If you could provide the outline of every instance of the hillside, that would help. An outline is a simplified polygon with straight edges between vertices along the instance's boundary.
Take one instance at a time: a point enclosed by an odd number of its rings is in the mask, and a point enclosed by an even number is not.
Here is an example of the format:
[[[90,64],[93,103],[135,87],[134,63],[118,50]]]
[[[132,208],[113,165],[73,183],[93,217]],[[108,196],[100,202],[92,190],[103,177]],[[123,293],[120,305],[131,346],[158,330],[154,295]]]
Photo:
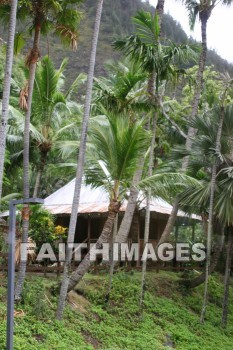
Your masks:
[[[148,271],[143,318],[139,310],[138,301],[140,286],[140,272],[130,272],[126,273],[122,272],[114,276],[112,295],[108,306],[103,302],[108,283],[108,276],[104,274],[85,276],[85,280],[79,286],[79,294],[71,292],[69,296],[69,304],[66,309],[64,321],[60,322],[54,321],[54,315],[56,308],[56,297],[48,291],[56,284],[56,279],[31,276],[28,277],[23,297],[23,304],[17,307],[17,315],[15,319],[15,350],[37,350],[41,349],[52,350],[91,350],[95,349],[106,350],[168,350],[173,348],[177,350],[231,350],[233,335],[233,316],[232,309],[229,318],[229,326],[226,331],[220,328],[222,294],[223,288],[222,277],[216,276],[210,279],[210,295],[205,324],[200,324],[199,320],[200,310],[202,305],[203,287],[191,291],[180,290],[177,283],[178,275],[174,273],[162,272],[158,274]],[[4,318],[6,314],[6,295],[5,280],[1,277],[0,298],[0,348],[5,349],[5,338],[6,322]],[[232,286],[229,305],[232,305]]]
[[[130,18],[141,8],[151,11],[155,9],[147,4],[149,3],[142,3],[141,0],[105,0],[97,55],[96,76],[104,74],[104,70],[103,63],[110,59],[116,59],[120,57],[118,53],[114,52],[111,46],[113,40],[133,31],[133,26]],[[90,46],[95,13],[95,0],[85,0],[83,7],[83,18],[80,27],[80,33],[78,49],[75,53],[67,49],[65,54],[69,59],[69,64],[67,68],[67,72],[69,79],[73,79],[79,72],[87,72],[89,61]],[[179,24],[169,15],[165,15],[164,18],[162,31],[164,36],[169,39],[178,43],[187,41],[188,37]],[[222,72],[227,70],[228,72],[233,74],[233,66],[223,59],[218,56],[215,52],[210,51],[208,57],[208,64],[214,64],[216,69]],[[55,37],[49,39],[49,51],[58,64],[64,57],[64,49]],[[43,54],[47,53],[47,43],[44,42],[42,50]]]

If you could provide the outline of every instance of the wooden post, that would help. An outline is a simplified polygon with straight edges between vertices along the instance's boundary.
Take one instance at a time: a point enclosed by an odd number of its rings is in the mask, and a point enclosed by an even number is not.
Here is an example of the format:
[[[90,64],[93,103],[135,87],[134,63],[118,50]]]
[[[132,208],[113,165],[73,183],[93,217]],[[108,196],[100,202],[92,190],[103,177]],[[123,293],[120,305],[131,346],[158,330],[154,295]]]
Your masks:
[[[138,235],[137,240],[138,240],[139,250],[139,259],[137,260],[136,267],[140,267],[140,262],[141,256],[140,252],[141,254],[140,249],[140,212],[138,211],[137,210],[136,214],[138,218],[138,232],[137,230]]]
[[[57,278],[61,277],[60,276],[60,270],[61,264],[58,258],[57,267]]]
[[[91,234],[91,218],[89,214],[88,216],[88,233],[87,231],[88,237],[88,252],[90,250],[90,246]]]
[[[192,243],[194,243],[195,239],[195,223],[192,227]]]
[[[177,224],[175,227],[175,245],[176,245],[178,241],[179,231],[179,227]],[[173,271],[177,271],[177,264],[178,266],[176,259],[176,248],[175,251],[175,256],[173,260]],[[180,265],[179,266],[180,268]]]
[[[180,226],[176,225],[175,230],[175,243],[179,242],[178,241],[179,227]]]

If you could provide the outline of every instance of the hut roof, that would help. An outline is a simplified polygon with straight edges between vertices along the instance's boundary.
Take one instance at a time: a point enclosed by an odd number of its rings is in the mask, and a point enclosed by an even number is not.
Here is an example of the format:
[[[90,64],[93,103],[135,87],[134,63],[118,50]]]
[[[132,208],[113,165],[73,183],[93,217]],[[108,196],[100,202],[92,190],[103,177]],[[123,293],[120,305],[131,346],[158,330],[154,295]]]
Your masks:
[[[79,208],[79,214],[104,213],[108,213],[109,198],[108,194],[101,188],[93,188],[89,185],[82,185],[81,190]],[[51,213],[56,215],[61,214],[70,214],[71,212],[74,191],[75,183],[75,178],[73,180],[49,196],[45,200],[44,207],[50,211]],[[150,208],[152,213],[153,212],[170,215],[172,208],[170,204],[160,198],[155,198],[151,200]],[[143,210],[146,206],[146,202],[141,193],[141,197],[139,201],[139,210]],[[120,210],[124,212],[126,208],[127,204],[127,200],[124,200]],[[178,216],[183,217],[187,216],[182,211],[178,211]],[[192,219],[198,219],[198,216],[192,215]]]

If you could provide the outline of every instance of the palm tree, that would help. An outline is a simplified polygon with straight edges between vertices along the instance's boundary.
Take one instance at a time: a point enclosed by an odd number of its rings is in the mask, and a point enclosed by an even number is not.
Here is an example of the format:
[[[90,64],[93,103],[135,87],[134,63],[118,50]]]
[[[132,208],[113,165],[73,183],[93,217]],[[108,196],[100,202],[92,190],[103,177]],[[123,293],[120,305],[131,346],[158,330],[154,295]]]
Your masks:
[[[204,293],[203,306],[200,320],[203,324],[205,315],[207,303],[208,293],[208,288],[209,274],[211,258],[212,233],[213,229],[214,209],[214,200],[216,183],[217,169],[217,160],[215,160],[212,166],[211,177],[210,188],[210,192],[209,213],[208,220],[207,243],[207,253],[205,279],[205,289]],[[221,106],[220,111],[220,119],[218,125],[215,148],[217,156],[221,151],[221,138],[222,130],[224,119],[224,106]]]
[[[152,93],[155,97],[159,98],[159,88],[162,82],[169,80],[178,70],[177,66],[181,62],[187,61],[196,57],[196,51],[191,46],[184,44],[178,45],[171,43],[162,45],[159,41],[160,28],[158,24],[158,17],[148,12],[143,11],[139,11],[137,15],[133,17],[133,22],[136,27],[136,33],[114,42],[114,48],[121,51],[135,63],[138,64],[141,69],[148,74],[148,94],[151,95]],[[159,106],[159,101],[155,99],[154,104]],[[151,74],[154,74],[154,80],[151,79]],[[177,58],[178,64],[175,63]]]
[[[103,187],[109,194],[110,201],[109,206],[108,217],[106,221],[102,232],[97,242],[97,247],[99,247],[104,243],[109,242],[116,217],[126,193],[129,188],[138,163],[139,157],[143,157],[149,145],[148,132],[143,127],[144,121],[130,123],[125,115],[107,115],[107,123],[102,121],[91,124],[90,131],[90,139],[92,142],[90,164],[88,162],[85,174],[86,182],[96,187]],[[181,189],[188,180],[191,183],[196,180],[190,179],[185,175],[173,174],[156,174],[136,184],[140,189],[147,190],[151,188],[153,194],[156,193],[164,197],[176,194],[176,191]],[[71,274],[68,291],[74,288],[88,270],[90,266],[90,251],[81,262],[76,270]]]
[[[225,328],[227,324],[229,283],[231,267],[232,251],[232,229],[233,225],[232,210],[232,188],[233,184],[231,176],[232,176],[232,166],[223,163],[218,171],[216,179],[216,185],[214,207],[213,209],[215,218],[219,221],[222,227],[227,229],[228,233],[228,239],[227,254],[224,287],[223,309],[222,314],[222,324]],[[187,205],[187,198],[189,197],[188,201],[191,206],[206,208],[207,211],[211,190],[210,181],[205,180],[198,184],[198,186],[192,186],[181,196],[181,203],[182,205],[185,201]],[[195,287],[206,281],[208,274],[213,272],[216,266],[218,261],[214,255],[211,258],[211,265],[208,263],[209,269],[193,280],[188,280],[184,283],[190,287]],[[202,310],[203,315],[206,309],[207,287],[205,287],[205,297],[203,305],[204,311]],[[217,255],[219,257],[222,250],[223,242],[215,248],[219,251]],[[230,159],[228,159],[227,163],[230,163]],[[181,281],[182,285],[184,281]]]
[[[3,90],[2,107],[2,113],[0,129],[0,200],[1,202],[3,181],[4,165],[5,154],[6,142],[7,129],[8,119],[8,114],[10,94],[11,82],[12,68],[13,62],[14,42],[16,22],[16,17],[18,1],[16,0],[11,0],[10,14],[9,27],[8,32],[7,49],[6,54],[5,73]]]
[[[156,133],[157,125],[158,111],[155,112],[152,123],[152,135],[150,149],[148,169],[148,176],[151,177],[153,172],[154,157],[154,153]],[[144,248],[149,241],[150,221],[150,211],[151,191],[152,190],[148,189],[146,197],[146,212],[145,217],[144,240]],[[145,283],[147,264],[147,259],[142,264],[141,292],[139,302],[140,307],[142,308],[144,299],[144,295]],[[164,7],[165,1],[163,0],[162,1],[158,1],[155,13],[156,16],[158,16],[158,25],[161,30],[162,17],[164,12]],[[151,90],[150,92],[150,85],[152,88],[152,80],[151,82],[149,78],[148,87],[148,92],[153,105],[153,99],[159,97]],[[157,41],[159,45],[159,38],[161,33],[160,29]],[[154,71],[151,75],[151,80],[154,78]],[[157,75],[155,77],[157,80]]]
[[[147,99],[145,89],[147,76],[139,69],[138,65],[132,64],[126,61],[124,62],[119,62],[106,65],[107,77],[96,78],[93,89],[94,113],[100,112],[103,107],[107,110],[113,111],[116,113],[129,113],[129,119],[137,119],[139,113],[143,113],[149,110],[148,100]]]
[[[60,35],[63,41],[70,42],[73,49],[76,49],[77,35],[77,24],[81,14],[75,9],[69,7],[75,3],[71,0],[61,1],[47,1],[39,0],[28,4],[23,1],[20,4],[18,15],[22,18],[29,17],[32,21],[32,28],[34,31],[34,37],[32,49],[29,52],[26,59],[26,64],[29,68],[29,73],[27,97],[27,103],[25,107],[26,111],[25,117],[24,138],[23,167],[24,171],[23,180],[23,194],[24,198],[29,198],[30,194],[29,179],[29,158],[30,136],[30,122],[35,76],[37,63],[40,57],[39,46],[41,33],[44,34],[52,27],[56,34]],[[15,299],[20,301],[23,284],[25,278],[26,266],[25,259],[22,259],[20,265],[18,278],[15,290]],[[25,205],[23,212],[23,231],[22,242],[26,244],[28,240],[29,220],[29,207]]]
[[[147,81],[147,75],[141,71],[138,65],[127,62],[120,62],[116,64],[107,65],[107,70],[108,74],[107,78],[97,78],[94,85],[94,100],[97,105],[97,110],[101,111],[103,107],[107,110],[113,111],[116,113],[128,113],[130,120],[137,120],[140,114],[144,114],[149,112],[150,108],[147,97],[146,87]],[[126,242],[127,240],[128,232],[131,225],[132,217],[137,200],[138,192],[134,185],[140,181],[144,164],[144,157],[141,157],[133,179],[126,211],[122,223],[120,231],[116,236],[116,242]],[[124,226],[128,227],[125,231]],[[123,226],[123,235],[121,232]]]
[[[94,87],[94,101],[101,112],[102,108],[113,111],[116,113],[127,113],[130,121],[138,120],[140,114],[144,114],[148,112],[150,108],[147,97],[146,87],[147,81],[147,77],[146,73],[142,72],[138,66],[138,65],[126,62],[119,62],[116,64],[107,65],[108,77],[106,78],[97,78]],[[122,222],[127,222],[127,227],[131,227],[132,216],[138,196],[138,191],[134,186],[141,178],[144,162],[144,157],[140,157],[136,171],[133,179],[126,211]],[[110,280],[109,289],[105,299],[108,300],[110,295],[115,262],[112,259],[110,269]],[[116,232],[114,235],[114,240],[120,241]]]
[[[177,62],[183,61],[196,56],[195,52],[187,45],[176,45],[172,43],[165,45],[160,44],[159,39],[160,29],[158,23],[158,17],[150,13],[143,11],[141,11],[132,19],[136,27],[136,33],[114,43],[115,48],[121,51],[135,63],[138,64],[142,71],[146,72],[148,76],[148,88],[147,86],[148,97],[153,113],[153,118],[157,119],[157,115],[160,111],[165,117],[166,115],[162,107],[162,98],[160,95],[159,89],[160,85],[178,73]],[[129,200],[129,214],[126,210],[126,221],[124,218],[116,239],[121,242],[127,238],[136,204],[137,194],[134,185],[131,192],[131,196]],[[154,126],[154,134],[156,129],[156,122],[152,122]],[[141,176],[140,171],[137,177]],[[136,182],[141,179],[139,177]]]
[[[221,169],[227,167],[231,164],[231,137],[233,128],[232,121],[232,106],[226,106],[224,113],[224,120],[221,141],[221,153],[216,154],[215,149],[219,118],[219,108],[211,110],[203,115],[197,116],[196,120],[192,123],[192,127],[196,127],[197,133],[192,145],[192,152],[188,152],[181,148],[177,148],[178,154],[188,155],[190,159],[188,170],[190,175],[201,177],[201,181],[198,187],[191,188],[184,192],[179,200],[181,207],[188,212],[195,212],[202,216],[209,212],[210,198],[210,183],[211,175],[213,160],[216,161],[216,156],[218,161],[215,194],[215,205],[214,212],[215,224],[213,228],[215,233],[221,232],[224,227],[230,220],[230,216],[228,212],[230,209],[229,197],[225,198],[220,201],[220,181],[226,180],[226,176]],[[209,273],[213,272],[216,266],[222,250],[223,243],[220,239],[216,246],[212,248],[213,254],[211,258],[211,263],[209,267]],[[183,280],[180,282],[191,289],[205,282],[206,275],[205,272],[191,280]],[[229,189],[225,189],[228,193],[229,195]],[[222,187],[222,191],[226,191]],[[221,206],[221,201],[224,206]]]
[[[37,175],[34,190],[33,197],[36,198],[39,190],[41,178],[46,162],[48,156],[51,151],[61,145],[62,147],[66,146],[66,140],[70,142],[73,133],[74,140],[77,136],[77,130],[75,133],[75,130],[77,123],[71,122],[71,114],[74,113],[74,109],[78,110],[78,108],[71,99],[73,93],[81,83],[85,82],[85,74],[80,74],[72,85],[68,88],[66,93],[62,93],[64,82],[64,78],[63,74],[66,64],[66,60],[63,61],[59,69],[56,70],[53,63],[47,55],[38,67],[36,74],[32,106],[32,118],[31,118],[33,129],[31,132],[32,140],[35,143],[40,155],[40,160],[36,170]]]
[[[232,164],[232,119],[233,105],[223,106],[225,99],[222,95],[222,105],[209,112],[204,117],[197,117],[196,122],[192,124],[198,131],[192,146],[194,153],[190,155],[190,160],[189,171],[193,171],[200,175],[201,171],[203,180],[195,190],[195,186],[188,189],[183,193],[180,199],[181,204],[185,204],[194,208],[200,208],[200,213],[204,211],[209,213],[209,222],[207,236],[207,256],[205,273],[190,281],[185,281],[185,284],[194,287],[205,281],[205,288],[202,312],[200,317],[203,323],[206,310],[208,291],[208,281],[209,275],[214,269],[217,263],[216,257],[220,256],[222,243],[218,248],[218,252],[211,257],[212,245],[213,219],[218,220],[223,227],[227,227],[229,231],[229,235],[231,235],[232,223],[232,181],[231,177],[232,167],[229,165]],[[225,295],[223,309],[223,325],[226,319],[227,309],[229,267],[231,254],[231,237],[229,237],[228,257],[226,262]],[[205,170],[206,175],[202,175]]]
[[[151,190],[150,187],[147,191],[146,200],[146,211],[145,218],[144,239],[144,246],[145,248],[149,240],[150,222],[150,208],[151,194]],[[154,156],[155,140],[156,132],[157,116],[154,116],[152,130],[152,136],[151,141],[149,158],[148,171],[148,177],[151,177],[153,173]],[[139,303],[141,308],[143,306],[144,296],[145,281],[147,265],[147,260],[144,260],[142,264],[142,272],[141,287],[141,291]]]
[[[192,30],[195,25],[197,18],[199,17],[201,24],[202,48],[200,55],[199,62],[199,68],[197,74],[196,83],[196,87],[194,93],[193,101],[192,106],[192,110],[190,118],[193,119],[195,118],[198,110],[198,107],[203,86],[203,75],[206,64],[207,50],[207,24],[210,17],[214,8],[220,3],[227,5],[229,5],[233,2],[230,0],[224,0],[220,1],[216,0],[182,0],[188,11],[189,15],[190,26]],[[187,141],[186,142],[186,146],[189,150],[191,146],[191,138],[195,135],[195,131],[193,128],[189,128]],[[182,165],[185,170],[187,167],[188,158],[187,157],[184,164]]]
[[[86,144],[88,126],[90,111],[92,95],[93,84],[96,55],[99,33],[100,28],[103,5],[103,0],[98,0],[96,14],[92,44],[89,69],[87,83],[86,95],[85,99],[84,114],[83,118],[81,135],[80,144],[78,155],[77,171],[76,176],[74,196],[68,234],[68,243],[73,243],[74,241],[75,230],[77,221],[77,215],[79,204],[80,195],[84,164],[85,160]],[[66,260],[64,266],[63,280],[61,286],[59,302],[57,312],[57,318],[61,319],[63,314],[68,287],[69,282],[69,278],[68,274],[69,270],[69,266],[71,259],[71,252],[68,248],[66,256]]]
[[[110,115],[108,114],[104,121],[92,123],[90,127],[90,137],[91,147],[90,152],[91,156],[89,161],[86,166],[85,177],[87,183],[95,187],[103,187],[109,195],[109,213],[101,235],[98,240],[97,245],[101,245],[101,243],[108,242],[111,234],[116,215],[119,211],[121,204],[137,165],[138,158],[143,154],[148,144],[148,136],[143,127],[142,122],[129,122],[125,115]],[[79,280],[88,269],[90,265],[90,251],[70,278],[69,289],[73,283],[77,284]]]
[[[232,262],[233,246],[233,236],[232,229],[231,227],[228,231],[228,242],[227,251],[226,266],[225,270],[224,289],[223,305],[222,312],[222,326],[225,328],[227,326],[228,314],[229,294],[230,281],[231,271]]]

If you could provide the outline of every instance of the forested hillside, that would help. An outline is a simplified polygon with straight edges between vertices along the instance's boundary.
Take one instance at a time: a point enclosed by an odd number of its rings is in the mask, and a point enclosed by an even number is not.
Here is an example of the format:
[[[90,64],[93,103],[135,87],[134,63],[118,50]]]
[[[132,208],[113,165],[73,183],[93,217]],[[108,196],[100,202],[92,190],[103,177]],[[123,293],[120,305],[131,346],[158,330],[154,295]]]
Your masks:
[[[131,18],[138,10],[143,8],[147,10],[155,11],[148,3],[144,3],[140,0],[106,0],[103,12],[102,22],[97,57],[96,76],[104,74],[103,62],[110,60],[119,58],[119,53],[115,53],[111,45],[113,40],[131,32],[133,29]],[[67,67],[67,73],[68,81],[78,73],[83,72],[87,72],[89,62],[90,40],[95,14],[95,0],[86,0],[83,9],[83,18],[80,27],[80,34],[77,52],[66,50],[66,55],[69,59],[69,63]],[[166,38],[178,43],[187,41],[188,37],[178,22],[175,21],[170,15],[166,14],[163,20],[163,33]],[[57,38],[49,38],[49,49],[45,40],[42,49],[43,55],[49,51],[57,64],[61,62],[64,49]],[[208,64],[213,64],[217,70],[222,72],[226,70],[233,73],[233,66],[223,59],[218,56],[214,51],[209,51]]]
[[[154,8],[147,3],[140,0],[106,0],[103,12],[100,36],[97,54],[96,77],[105,74],[103,63],[109,60],[118,59],[121,55],[114,51],[111,45],[114,40],[133,31],[133,26],[131,18],[138,10],[143,9],[154,12]],[[80,26],[80,31],[77,51],[66,50],[66,55],[69,60],[66,71],[67,81],[71,82],[73,77],[78,73],[87,72],[88,69],[90,48],[91,44],[90,39],[93,27],[95,12],[95,0],[86,0],[83,5],[82,10],[82,20]],[[162,29],[164,37],[178,43],[185,42],[189,39],[179,23],[173,19],[171,15],[165,14],[163,21]],[[61,62],[64,55],[64,48],[57,37],[47,37],[42,40],[41,51],[41,55],[50,54],[58,66]],[[214,65],[216,70],[222,72],[227,71],[233,74],[233,65],[229,63],[212,50],[209,50],[207,61],[208,65]],[[6,39],[4,29],[1,29],[0,37]],[[28,44],[23,53],[26,54],[28,49]],[[19,24],[20,32],[22,27]]]

